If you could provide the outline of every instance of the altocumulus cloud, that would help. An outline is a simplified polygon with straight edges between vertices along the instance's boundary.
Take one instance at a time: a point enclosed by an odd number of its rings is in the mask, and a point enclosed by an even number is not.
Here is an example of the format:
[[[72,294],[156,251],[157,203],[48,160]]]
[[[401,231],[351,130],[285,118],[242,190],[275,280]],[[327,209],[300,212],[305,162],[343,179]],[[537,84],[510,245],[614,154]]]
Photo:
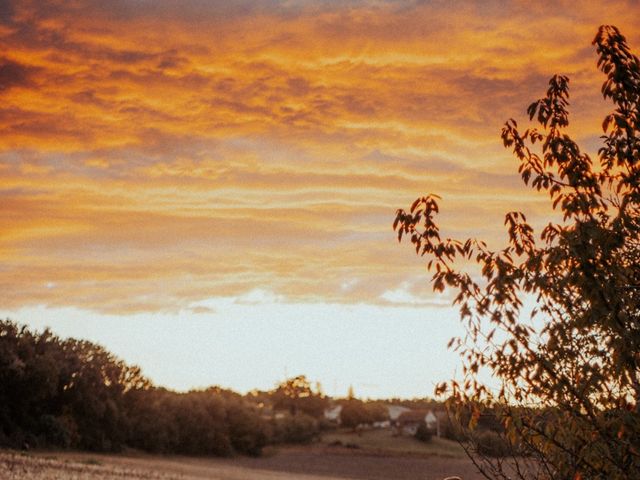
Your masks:
[[[448,234],[486,236],[493,242],[500,240],[504,203],[542,219],[545,200],[519,189],[512,158],[500,146],[499,129],[507,117],[523,118],[525,106],[546,88],[546,79],[554,73],[569,74],[579,115],[574,134],[592,145],[604,110],[599,98],[599,79],[589,43],[600,22],[616,23],[637,47],[640,9],[625,2],[608,2],[605,20],[594,2],[539,4],[492,2],[463,3],[417,2],[156,1],[120,2],[3,2],[0,6],[0,127],[3,133],[0,143],[0,260],[4,269],[0,281],[6,309],[33,304],[79,307],[114,313],[186,309],[214,296],[244,298],[265,288],[282,301],[421,305],[432,301],[426,282],[415,282],[418,263],[408,250],[396,247],[390,225],[396,208],[429,191],[443,195],[443,224]]]

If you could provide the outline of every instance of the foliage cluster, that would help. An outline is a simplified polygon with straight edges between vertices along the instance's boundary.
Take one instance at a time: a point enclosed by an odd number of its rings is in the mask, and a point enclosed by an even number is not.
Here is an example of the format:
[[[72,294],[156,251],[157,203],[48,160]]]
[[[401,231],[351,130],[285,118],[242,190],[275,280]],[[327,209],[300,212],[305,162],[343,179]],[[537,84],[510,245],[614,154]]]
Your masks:
[[[318,418],[322,416],[325,409],[328,405],[328,398],[322,394],[322,390],[319,384],[314,388],[305,375],[300,375],[284,381],[269,395],[274,409],[279,410],[288,410],[293,416],[300,412],[312,417]]]
[[[308,442],[319,433],[318,420],[303,412],[310,403],[304,399],[299,413],[277,420],[265,414],[252,394],[244,397],[234,392],[217,388],[179,393],[155,387],[142,374],[139,368],[126,365],[102,347],[91,342],[59,338],[47,330],[37,334],[8,320],[0,322],[0,445],[17,448],[32,447],[55,447],[102,451],[117,451],[127,447],[153,452],[223,456],[238,453],[257,455],[266,444]],[[280,389],[266,393],[267,398],[273,396],[277,403],[281,398]],[[318,413],[318,407],[314,406],[313,413]]]
[[[431,440],[432,436],[432,432],[428,429],[426,423],[422,422],[421,422],[418,427],[414,436],[418,440],[423,442],[427,442]]]
[[[8,321],[1,321],[0,327],[0,442],[5,445],[48,444],[97,450],[116,450],[125,442],[127,422],[125,415],[127,395],[132,391],[148,388],[148,383],[137,368],[127,366],[98,345],[83,341],[59,339],[48,330],[39,335]]]
[[[303,413],[298,413],[293,415],[286,413],[284,417],[271,422],[271,439],[272,443],[281,444],[293,444],[297,443],[302,444],[309,443],[317,439],[321,433],[322,425],[320,419],[311,416]]]
[[[359,426],[388,420],[388,410],[380,402],[364,402],[356,398],[349,398],[341,402],[342,408],[340,414],[341,426],[348,428],[355,429]]]
[[[640,479],[640,62],[615,26],[601,26],[594,40],[600,69],[606,77],[601,92],[615,107],[602,124],[604,134],[596,165],[568,134],[569,78],[557,75],[551,79],[545,96],[528,107],[529,117],[540,125],[521,132],[515,120],[508,120],[502,131],[503,144],[514,152],[524,184],[549,195],[550,203],[563,220],[544,226],[537,241],[534,230],[520,211],[506,214],[509,245],[495,252],[479,239],[455,240],[443,236],[435,220],[438,210],[437,196],[429,195],[416,200],[409,211],[398,210],[394,226],[399,238],[408,237],[419,255],[428,255],[434,291],[452,290],[469,334],[452,342],[464,357],[466,380],[439,387],[439,394],[450,388],[453,403],[473,410],[468,426],[474,428],[483,408],[491,408],[502,419],[506,440],[531,461],[525,467],[506,474],[502,464],[479,458],[479,465],[488,478],[578,479],[583,478]],[[488,388],[479,380],[478,371],[488,369],[501,384],[498,392]],[[522,301],[529,296],[537,306],[529,316]],[[472,438],[471,447],[478,454],[485,453]]]

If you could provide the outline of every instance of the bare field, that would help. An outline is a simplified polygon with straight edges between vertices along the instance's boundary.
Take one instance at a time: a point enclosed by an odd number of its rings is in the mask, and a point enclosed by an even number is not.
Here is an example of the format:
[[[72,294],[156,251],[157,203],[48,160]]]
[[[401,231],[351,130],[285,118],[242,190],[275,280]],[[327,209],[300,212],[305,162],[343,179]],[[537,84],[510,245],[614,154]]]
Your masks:
[[[0,453],[0,479],[5,480],[31,479],[36,480],[120,480],[124,479],[193,480],[200,479],[223,480],[337,480],[351,479],[374,480],[408,480],[412,479],[429,480],[439,480],[450,475],[459,475],[465,480],[475,480],[481,478],[469,460],[461,458],[400,456],[396,455],[388,456],[349,451],[345,449],[316,446],[301,448],[285,448],[261,458],[241,458],[227,459],[140,455],[110,455],[62,452],[38,452],[26,454],[7,451]]]

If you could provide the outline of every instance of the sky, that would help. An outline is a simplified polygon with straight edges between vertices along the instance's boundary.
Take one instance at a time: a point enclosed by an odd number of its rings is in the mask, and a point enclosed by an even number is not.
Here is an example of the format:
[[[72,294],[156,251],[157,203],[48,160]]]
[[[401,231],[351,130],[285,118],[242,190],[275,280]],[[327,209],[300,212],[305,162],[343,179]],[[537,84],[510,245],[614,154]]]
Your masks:
[[[442,196],[440,222],[445,236],[482,238],[497,248],[505,241],[504,213],[520,209],[535,226],[545,224],[550,214],[547,198],[522,186],[513,156],[501,145],[500,128],[511,117],[526,125],[526,106],[543,95],[552,74],[567,74],[571,81],[571,134],[595,159],[603,117],[611,107],[602,101],[593,38],[600,24],[618,25],[636,53],[640,44],[640,6],[634,1],[589,2],[459,1],[150,1],[0,1],[0,3],[0,316],[61,334],[97,341],[128,362],[138,364],[155,383],[179,390],[217,385],[243,391],[271,388],[288,376],[305,374],[332,395],[345,395],[350,384],[359,396],[432,396],[434,384],[460,372],[460,359],[445,347],[449,338],[464,333],[450,304],[452,292],[432,293],[424,259],[417,258],[409,245],[398,245],[391,227],[397,208],[407,208],[416,197],[430,192]]]

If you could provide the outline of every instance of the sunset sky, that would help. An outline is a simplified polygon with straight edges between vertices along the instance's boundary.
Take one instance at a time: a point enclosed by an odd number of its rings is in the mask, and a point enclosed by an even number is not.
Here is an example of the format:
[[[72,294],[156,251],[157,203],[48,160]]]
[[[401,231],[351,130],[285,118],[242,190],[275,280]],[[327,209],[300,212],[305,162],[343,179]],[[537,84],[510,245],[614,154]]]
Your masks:
[[[448,295],[433,295],[423,263],[407,245],[398,245],[391,227],[397,207],[407,208],[417,196],[431,192],[441,195],[441,223],[446,236],[486,238],[493,247],[504,241],[503,218],[508,210],[522,210],[535,225],[548,219],[548,199],[524,188],[517,173],[517,163],[500,142],[500,128],[511,116],[525,125],[527,105],[544,94],[552,74],[567,74],[571,80],[571,133],[595,159],[603,117],[610,107],[601,98],[593,38],[600,24],[618,25],[636,53],[640,50],[640,7],[636,1],[584,2],[477,1],[151,1],[31,1],[0,2],[0,315],[40,328],[48,324],[57,334],[96,340],[128,362],[137,363],[158,384],[182,390],[216,384],[242,391],[271,387],[287,375],[305,374],[332,394],[344,395],[351,383],[359,396],[431,396],[434,385],[459,371],[457,356],[445,348],[449,337],[462,332]]]

